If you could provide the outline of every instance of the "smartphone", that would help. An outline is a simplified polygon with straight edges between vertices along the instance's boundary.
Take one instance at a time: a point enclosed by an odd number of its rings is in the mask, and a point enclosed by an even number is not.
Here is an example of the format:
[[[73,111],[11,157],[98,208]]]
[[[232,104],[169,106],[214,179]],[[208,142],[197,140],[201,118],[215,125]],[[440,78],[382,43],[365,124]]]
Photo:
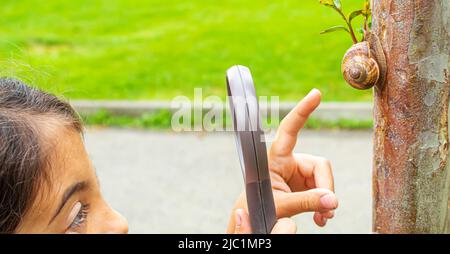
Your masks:
[[[236,65],[227,70],[226,76],[228,97],[232,118],[237,149],[244,179],[248,208],[253,234],[265,234],[270,233],[276,222],[276,212],[268,167],[267,150],[261,123],[258,100],[250,69],[244,66]]]

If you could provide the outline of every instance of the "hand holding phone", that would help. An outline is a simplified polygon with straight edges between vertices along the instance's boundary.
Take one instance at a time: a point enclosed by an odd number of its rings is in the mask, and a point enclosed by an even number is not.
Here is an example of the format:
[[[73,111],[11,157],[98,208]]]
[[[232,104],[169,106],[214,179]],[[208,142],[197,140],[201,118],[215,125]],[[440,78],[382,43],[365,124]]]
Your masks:
[[[320,104],[321,94],[317,89],[313,89],[309,94],[304,97],[280,123],[275,139],[272,144],[266,160],[270,166],[271,184],[273,188],[273,198],[276,202],[276,217],[281,218],[290,217],[300,213],[309,212],[314,212],[313,220],[319,226],[325,226],[327,220],[333,218],[335,210],[338,206],[338,201],[334,191],[334,183],[331,165],[325,158],[307,154],[298,154],[293,152],[297,141],[297,136],[310,115]],[[271,211],[264,206],[271,201],[261,201],[257,205],[255,201],[263,195],[255,195],[250,183],[255,179],[249,172],[254,172],[256,167],[250,162],[255,160],[256,156],[248,155],[250,151],[258,152],[256,147],[252,148],[242,145],[244,136],[248,136],[248,131],[242,131],[242,125],[259,126],[254,123],[259,121],[259,114],[245,112],[254,112],[255,104],[258,108],[252,79],[248,68],[241,66],[236,66],[227,71],[227,82],[230,98],[230,106],[232,110],[237,146],[246,185],[246,192],[239,197],[234,208],[235,212],[228,227],[228,232],[238,232],[243,231],[236,229],[237,210],[248,207],[252,226],[262,219],[267,226],[271,224],[265,216],[271,212],[258,213],[258,206],[260,211]],[[243,95],[243,87],[235,93],[233,89],[239,85],[246,87],[251,87],[250,91]],[[265,184],[260,184],[259,193],[266,191]],[[264,173],[260,173],[261,178],[255,182],[263,183]],[[242,107],[243,102],[251,106]],[[246,117],[253,118],[248,120],[242,119]],[[253,128],[253,135],[258,131]],[[249,225],[242,225],[247,229]],[[270,232],[266,226],[266,233]]]

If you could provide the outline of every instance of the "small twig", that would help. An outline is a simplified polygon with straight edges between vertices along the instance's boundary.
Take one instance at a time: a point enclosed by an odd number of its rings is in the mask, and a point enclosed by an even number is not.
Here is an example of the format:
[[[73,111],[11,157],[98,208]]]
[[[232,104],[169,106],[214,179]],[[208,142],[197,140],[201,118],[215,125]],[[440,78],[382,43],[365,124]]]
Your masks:
[[[364,31],[363,40],[365,40],[365,36],[368,31],[369,33],[370,27],[369,29],[368,21],[371,15],[371,9],[370,2],[367,0],[366,1],[364,7],[364,13],[363,11],[364,21],[364,25],[363,27]]]
[[[358,43],[358,41],[354,32],[353,28],[351,24],[345,15],[342,11],[335,7],[333,7],[342,17],[346,23],[349,29],[350,33],[351,36],[354,43],[354,44]]]

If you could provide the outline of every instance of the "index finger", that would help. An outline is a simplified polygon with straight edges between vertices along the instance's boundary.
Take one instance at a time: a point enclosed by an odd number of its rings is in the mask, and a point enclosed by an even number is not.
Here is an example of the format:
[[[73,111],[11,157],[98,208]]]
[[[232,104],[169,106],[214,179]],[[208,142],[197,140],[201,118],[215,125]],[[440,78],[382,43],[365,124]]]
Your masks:
[[[307,119],[312,112],[317,108],[320,103],[321,98],[321,94],[318,89],[314,89],[298,103],[293,110],[291,110],[281,122],[276,135],[274,142],[272,143],[271,152],[277,155],[285,155],[290,154],[293,150],[296,144],[297,138],[298,133],[303,127]]]

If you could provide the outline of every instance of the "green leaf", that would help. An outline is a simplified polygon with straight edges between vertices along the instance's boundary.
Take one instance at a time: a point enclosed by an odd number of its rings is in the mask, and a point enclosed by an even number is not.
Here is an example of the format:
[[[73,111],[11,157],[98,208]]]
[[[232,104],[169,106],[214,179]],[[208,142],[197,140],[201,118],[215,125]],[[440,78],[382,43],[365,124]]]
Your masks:
[[[364,35],[364,29],[365,28],[361,27],[357,29],[358,33],[362,35],[363,37]]]
[[[320,0],[320,2],[319,0],[320,4],[327,6],[334,7],[334,5],[333,0]]]
[[[349,16],[349,22],[350,22],[355,18],[363,14],[363,10],[356,10],[358,11],[353,11]]]
[[[336,31],[345,31],[349,33],[351,32],[346,27],[342,26],[334,26],[332,27],[331,27],[321,32],[320,34],[324,34]]]
[[[337,9],[342,10],[342,6],[340,0],[334,0],[333,3],[334,1],[334,5]]]

